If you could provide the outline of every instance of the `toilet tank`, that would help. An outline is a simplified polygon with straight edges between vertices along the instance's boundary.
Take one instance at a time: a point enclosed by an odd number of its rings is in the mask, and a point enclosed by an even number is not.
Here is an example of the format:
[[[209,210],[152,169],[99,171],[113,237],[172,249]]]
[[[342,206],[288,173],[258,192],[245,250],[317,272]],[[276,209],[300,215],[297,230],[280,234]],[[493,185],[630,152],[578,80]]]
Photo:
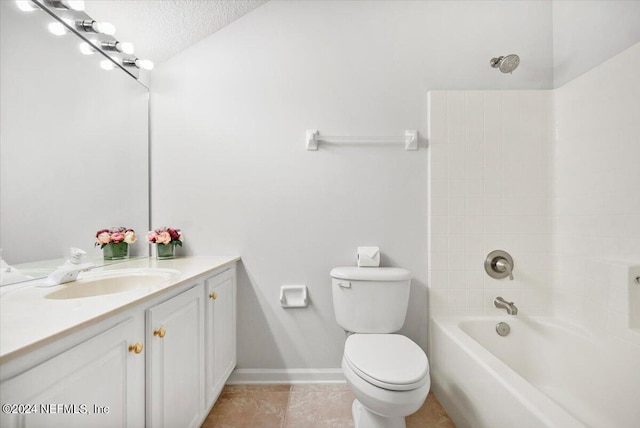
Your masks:
[[[408,306],[412,274],[407,270],[399,268],[381,267],[376,268],[372,267],[361,268],[355,267],[338,267],[331,270],[333,303],[337,323],[345,330],[357,333],[392,333],[400,330],[404,323]]]

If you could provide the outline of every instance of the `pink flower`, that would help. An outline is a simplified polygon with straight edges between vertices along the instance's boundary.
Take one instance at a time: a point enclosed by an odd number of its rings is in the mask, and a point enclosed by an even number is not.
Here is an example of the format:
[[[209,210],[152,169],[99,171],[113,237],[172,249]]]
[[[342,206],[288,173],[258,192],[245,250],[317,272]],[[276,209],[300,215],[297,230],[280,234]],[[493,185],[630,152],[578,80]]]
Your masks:
[[[155,243],[157,239],[157,235],[155,231],[150,231],[148,232],[147,233],[147,238],[148,242],[153,243]]]
[[[118,231],[111,234],[111,238],[112,242],[117,243],[123,242],[125,238],[125,234],[121,232]]]
[[[111,236],[109,232],[105,230],[101,231],[100,230],[96,238],[98,244],[103,245],[109,243],[111,240]]]
[[[174,240],[179,239],[180,233],[180,229],[168,228],[168,232],[170,235],[172,240]]]
[[[168,244],[171,242],[171,238],[170,234],[166,231],[162,231],[157,235],[156,242],[162,244]]]

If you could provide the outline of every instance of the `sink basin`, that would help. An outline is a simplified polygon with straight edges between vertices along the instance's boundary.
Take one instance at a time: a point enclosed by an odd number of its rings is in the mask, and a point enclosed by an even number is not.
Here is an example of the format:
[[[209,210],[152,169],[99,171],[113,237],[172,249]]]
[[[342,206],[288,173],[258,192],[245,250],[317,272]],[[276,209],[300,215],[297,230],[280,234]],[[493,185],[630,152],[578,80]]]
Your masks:
[[[46,299],[74,299],[99,296],[125,292],[133,290],[152,287],[169,283],[176,279],[179,275],[180,271],[172,269],[159,269],[149,268],[147,269],[125,269],[101,272],[85,272],[80,274],[77,281],[61,285],[63,287],[44,296]]]

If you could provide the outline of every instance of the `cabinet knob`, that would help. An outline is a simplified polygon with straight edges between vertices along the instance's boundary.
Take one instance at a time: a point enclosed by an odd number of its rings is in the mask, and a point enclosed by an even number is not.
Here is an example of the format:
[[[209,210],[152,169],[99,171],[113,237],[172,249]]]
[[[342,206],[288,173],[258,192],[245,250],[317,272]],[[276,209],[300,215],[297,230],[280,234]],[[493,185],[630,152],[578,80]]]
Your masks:
[[[128,348],[129,352],[135,352],[135,354],[140,354],[143,350],[143,344],[139,342],[129,346]]]
[[[165,337],[166,331],[165,327],[164,326],[157,330],[155,330],[153,331],[153,335],[158,337],[163,338]]]
[[[213,299],[213,300],[217,299],[217,293],[213,292],[210,295],[209,293],[209,298]]]

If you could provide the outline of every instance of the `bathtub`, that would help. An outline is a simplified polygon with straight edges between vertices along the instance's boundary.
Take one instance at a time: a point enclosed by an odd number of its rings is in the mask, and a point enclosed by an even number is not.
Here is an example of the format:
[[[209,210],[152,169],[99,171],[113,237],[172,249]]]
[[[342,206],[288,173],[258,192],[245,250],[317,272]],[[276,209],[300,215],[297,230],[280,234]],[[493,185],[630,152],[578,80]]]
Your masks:
[[[619,340],[598,341],[579,329],[551,318],[515,316],[497,317],[435,317],[431,324],[431,371],[433,390],[459,428],[480,428],[547,427],[568,428],[581,427],[604,428],[640,428],[640,346]],[[510,335],[503,337],[498,335],[495,327],[498,322],[507,322],[511,328]]]

